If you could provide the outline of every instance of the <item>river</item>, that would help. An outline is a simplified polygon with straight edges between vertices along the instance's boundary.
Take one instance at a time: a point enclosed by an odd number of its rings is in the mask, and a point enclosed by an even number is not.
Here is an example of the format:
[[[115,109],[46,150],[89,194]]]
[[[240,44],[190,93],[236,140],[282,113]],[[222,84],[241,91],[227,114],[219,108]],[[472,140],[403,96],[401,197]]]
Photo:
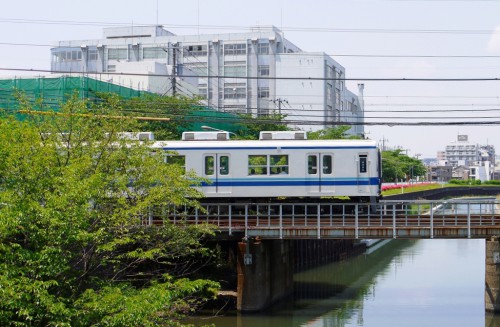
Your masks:
[[[265,312],[257,314],[246,314],[228,313],[224,316],[198,318],[189,322],[198,325],[212,323],[216,326],[235,327],[327,326],[479,326],[500,327],[500,317],[491,316],[485,313],[484,304],[484,263],[485,241],[480,239],[391,240],[373,252],[340,262],[326,265],[295,274],[295,293],[293,298]]]
[[[366,254],[294,274],[294,296],[264,312],[256,314],[241,314],[234,312],[228,312],[223,315],[199,317],[188,322],[199,326],[206,324],[213,324],[218,327],[289,327],[298,326],[331,327],[432,326],[477,326],[500,327],[500,317],[485,313],[484,293],[485,277],[485,239],[441,239],[401,240],[383,240],[369,249]]]

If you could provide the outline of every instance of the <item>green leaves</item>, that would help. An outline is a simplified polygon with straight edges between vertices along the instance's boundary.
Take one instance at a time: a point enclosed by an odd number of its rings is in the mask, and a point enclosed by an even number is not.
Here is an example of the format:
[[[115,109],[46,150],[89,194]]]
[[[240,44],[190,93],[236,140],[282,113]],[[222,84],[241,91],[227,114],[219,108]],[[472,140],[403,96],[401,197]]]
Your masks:
[[[330,139],[342,139],[349,138],[354,139],[360,137],[346,137],[346,132],[352,127],[348,126],[336,126],[338,127],[333,127],[313,132],[308,132],[307,136],[309,140]]]
[[[411,178],[415,178],[418,176],[424,176],[426,171],[425,167],[421,161],[417,159],[409,157],[409,156],[402,154],[402,150],[393,150],[389,151],[382,151],[382,178],[384,182],[395,182],[401,180],[408,180]]]
[[[178,165],[165,164],[162,153],[152,153],[147,143],[122,138],[120,132],[139,131],[140,126],[132,119],[117,119],[123,103],[113,96],[108,97],[105,103],[95,106],[74,96],[64,103],[60,112],[48,112],[43,115],[27,115],[25,121],[18,121],[9,116],[0,120],[0,326],[127,326],[168,325],[186,312],[187,307],[213,295],[213,290],[217,285],[207,281],[182,279],[198,265],[211,259],[212,253],[203,247],[202,240],[212,232],[208,226],[175,226],[168,223],[164,226],[141,226],[141,217],[153,208],[160,208],[168,204],[195,204],[201,194],[190,186],[198,181],[196,175],[179,173]],[[30,110],[29,101],[21,100],[22,109]]]

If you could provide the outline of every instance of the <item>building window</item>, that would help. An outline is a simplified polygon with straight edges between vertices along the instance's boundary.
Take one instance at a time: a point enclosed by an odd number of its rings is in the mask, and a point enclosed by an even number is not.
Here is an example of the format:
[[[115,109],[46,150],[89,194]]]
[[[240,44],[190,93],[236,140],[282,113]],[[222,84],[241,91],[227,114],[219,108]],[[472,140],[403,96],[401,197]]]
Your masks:
[[[246,98],[246,87],[245,83],[226,83],[224,86],[224,99],[242,99]]]
[[[159,47],[144,47],[143,50],[143,59],[151,59],[166,58],[167,53],[163,48]]]
[[[269,76],[270,74],[270,72],[269,65],[259,65],[258,68],[258,76]]]
[[[188,46],[184,46],[183,49],[184,56],[193,56],[198,57],[203,56],[207,56],[207,45],[190,45]]]
[[[78,61],[82,60],[82,52],[79,48],[79,50],[63,51],[55,53],[54,54],[54,61],[59,62]]]
[[[224,44],[224,55],[242,55],[246,54],[246,44]]]
[[[224,73],[225,77],[245,77],[246,75],[246,62],[244,61],[226,61],[224,67]]]
[[[222,107],[222,111],[225,112],[238,113],[242,114],[246,114],[247,112],[246,106],[244,105],[225,105]]]
[[[108,65],[107,68],[107,72],[116,72],[116,65]]]
[[[257,50],[258,54],[262,55],[266,55],[269,54],[269,44],[267,43],[258,43],[258,48]]]
[[[328,79],[332,79],[333,81],[334,77],[334,68],[327,65],[326,68],[326,74]]]
[[[205,83],[199,83],[198,86],[198,93],[199,97],[203,99],[207,99],[207,90],[208,92],[207,84]]]
[[[270,94],[269,93],[269,87],[259,87],[258,90],[258,98],[269,98]]]
[[[126,49],[115,49],[111,48],[109,49],[108,50],[108,59],[111,60],[124,60],[128,59],[128,50]]]
[[[88,54],[88,60],[90,61],[94,61],[98,60],[98,51],[95,49],[89,49]]]
[[[326,99],[327,103],[333,103],[333,89],[330,84],[327,84],[326,93]]]
[[[195,63],[191,64],[184,64],[184,69],[188,70],[199,76],[207,76],[207,64],[203,63]]]

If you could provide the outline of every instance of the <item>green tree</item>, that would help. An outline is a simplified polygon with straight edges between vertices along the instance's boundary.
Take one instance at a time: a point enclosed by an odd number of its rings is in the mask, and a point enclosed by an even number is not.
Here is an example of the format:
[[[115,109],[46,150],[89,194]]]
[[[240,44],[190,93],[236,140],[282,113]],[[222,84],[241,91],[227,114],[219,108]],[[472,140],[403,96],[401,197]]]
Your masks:
[[[312,132],[308,132],[307,135],[308,139],[312,140],[329,139],[358,139],[361,137],[353,136],[347,136],[346,133],[351,127],[343,125],[339,126],[324,129],[317,131]]]
[[[254,119],[251,114],[242,114],[241,116],[242,122],[238,124],[241,126],[237,135],[238,139],[244,139],[255,140],[259,139],[259,135],[261,131],[285,131],[290,130],[284,121],[285,116],[278,114],[273,114],[266,116],[260,116]]]
[[[423,163],[419,160],[408,156],[402,153],[402,150],[391,150],[387,151],[382,151],[382,176],[383,182],[396,182],[400,180],[407,180],[420,176],[424,176],[426,172],[426,169]]]
[[[119,106],[121,110],[120,114],[128,116],[135,116],[155,118],[159,120],[144,120],[141,124],[141,130],[154,132],[155,139],[162,140],[180,139],[183,131],[187,130],[196,119],[193,114],[199,109],[200,104],[198,98],[190,98],[182,96],[166,96],[151,94],[145,96],[128,99],[120,99]],[[119,98],[115,95],[106,93],[104,94],[99,94],[105,105],[116,105]]]
[[[214,295],[218,284],[205,280],[189,280],[187,274],[213,255],[203,246],[203,240],[212,233],[210,226],[174,225],[165,220],[163,226],[143,226],[142,216],[163,204],[194,205],[201,194],[191,187],[200,181],[192,173],[183,171],[179,165],[164,163],[163,154],[152,152],[147,144],[122,138],[120,132],[137,130],[137,123],[130,119],[110,119],[119,115],[122,108],[119,99],[111,97],[89,112],[90,103],[73,97],[62,106],[61,112],[44,115],[27,115],[23,122],[6,115],[0,120],[0,326],[175,326],[182,315],[188,313],[202,301]],[[21,108],[31,110],[31,104],[21,98]]]

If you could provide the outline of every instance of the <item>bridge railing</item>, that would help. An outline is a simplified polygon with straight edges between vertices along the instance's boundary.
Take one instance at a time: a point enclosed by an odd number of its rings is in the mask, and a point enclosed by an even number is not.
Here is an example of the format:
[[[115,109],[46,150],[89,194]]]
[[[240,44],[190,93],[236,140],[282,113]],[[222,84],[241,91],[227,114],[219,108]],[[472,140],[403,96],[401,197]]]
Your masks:
[[[332,237],[347,238],[390,237],[434,237],[437,231],[447,227],[450,238],[454,233],[459,237],[476,237],[474,227],[500,226],[500,202],[493,200],[484,200],[418,201],[386,201],[375,203],[253,203],[238,204],[232,203],[202,204],[199,208],[166,206],[152,209],[141,217],[143,225],[158,225],[166,222],[215,225],[218,229],[231,235],[238,233],[247,236],[258,235],[271,238],[311,238]]]

